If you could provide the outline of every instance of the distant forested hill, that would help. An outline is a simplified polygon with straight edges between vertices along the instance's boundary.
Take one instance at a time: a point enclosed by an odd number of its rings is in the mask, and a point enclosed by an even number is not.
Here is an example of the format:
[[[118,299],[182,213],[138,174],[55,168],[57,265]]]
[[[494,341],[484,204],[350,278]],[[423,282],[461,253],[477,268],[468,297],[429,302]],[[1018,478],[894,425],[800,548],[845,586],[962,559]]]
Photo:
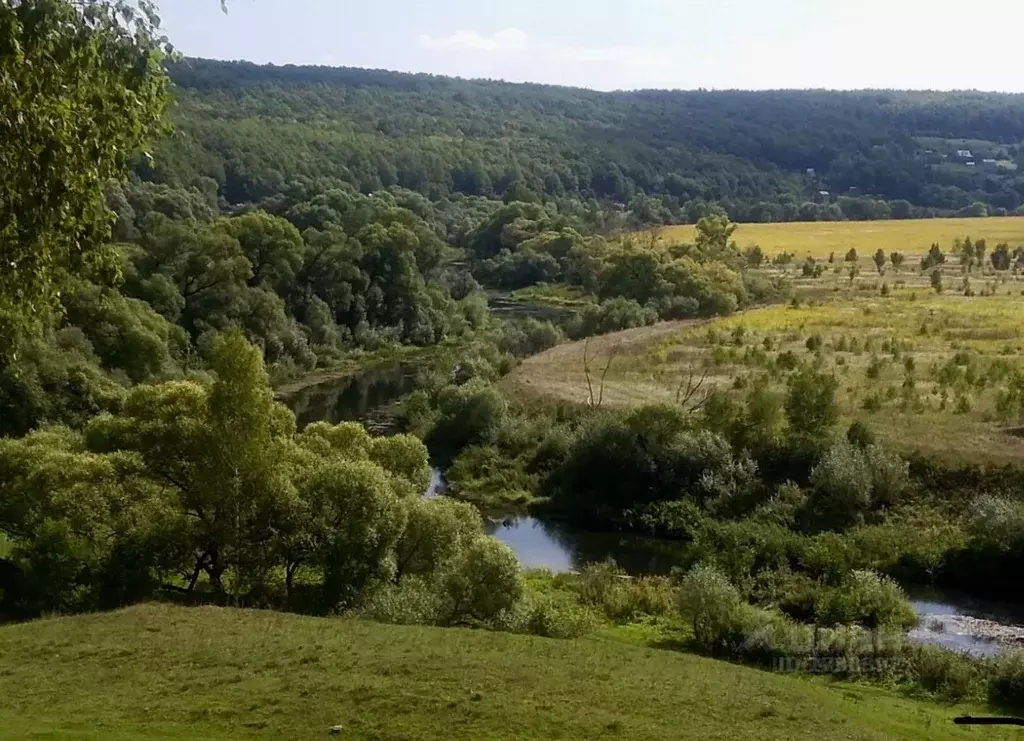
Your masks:
[[[177,133],[158,150],[153,169],[139,166],[143,177],[176,184],[195,184],[199,178],[213,178],[227,203],[257,202],[296,187],[317,190],[345,181],[366,192],[396,185],[439,199],[455,193],[501,197],[513,184],[546,198],[578,198],[625,204],[644,221],[691,221],[716,203],[737,220],[762,221],[925,216],[959,211],[964,215],[1017,210],[1024,201],[1024,178],[1016,169],[1024,156],[1024,96],[977,93],[779,91],[775,92],[598,92],[576,89],[341,68],[278,67],[188,59],[171,69],[178,86]]]

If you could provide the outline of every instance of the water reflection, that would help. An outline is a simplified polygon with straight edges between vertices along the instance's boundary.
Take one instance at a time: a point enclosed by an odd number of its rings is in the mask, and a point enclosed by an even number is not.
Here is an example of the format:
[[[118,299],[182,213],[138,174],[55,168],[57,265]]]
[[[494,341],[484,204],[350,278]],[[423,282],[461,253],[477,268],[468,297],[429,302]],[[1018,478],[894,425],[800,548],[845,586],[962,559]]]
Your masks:
[[[304,389],[289,399],[288,404],[295,414],[299,430],[314,422],[325,421],[334,424],[346,421],[369,421],[387,409],[394,401],[415,389],[416,379],[414,370],[401,365],[393,365],[334,380]]]
[[[525,568],[545,568],[557,573],[571,571],[575,568],[572,552],[556,539],[551,533],[552,525],[543,523],[534,518],[524,517],[499,523],[491,522],[487,523],[487,532],[511,548]]]
[[[629,574],[666,574],[683,563],[681,544],[671,541],[645,537],[633,534],[585,532],[557,522],[544,521],[531,517],[514,517],[501,521],[488,522],[487,532],[509,546],[527,568],[544,568],[557,572],[577,570],[587,564],[613,559]]]

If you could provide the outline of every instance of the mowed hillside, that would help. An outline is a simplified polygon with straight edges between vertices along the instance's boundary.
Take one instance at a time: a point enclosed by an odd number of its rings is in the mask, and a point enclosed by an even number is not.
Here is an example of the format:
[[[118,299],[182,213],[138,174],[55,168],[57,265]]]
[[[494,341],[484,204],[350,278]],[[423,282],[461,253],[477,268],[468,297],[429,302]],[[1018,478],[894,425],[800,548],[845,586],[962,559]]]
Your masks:
[[[733,237],[742,250],[757,245],[770,257],[787,251],[799,258],[807,257],[826,258],[833,252],[839,262],[852,247],[861,258],[867,258],[880,248],[888,254],[898,250],[910,256],[925,254],[932,243],[938,243],[948,253],[954,240],[967,237],[984,238],[991,247],[1004,241],[1012,247],[1024,244],[1024,217],[979,218],[910,220],[741,224]],[[691,225],[663,227],[656,231],[663,243],[692,242],[696,228]]]
[[[339,738],[388,740],[451,739],[738,739],[849,740],[1013,738],[1012,732],[957,728],[951,719],[966,709],[910,699],[879,689],[776,674],[670,651],[649,649],[606,640],[561,641],[468,630],[384,626],[366,622],[214,608],[175,608],[150,605],[109,614],[57,619],[0,627],[0,739],[209,739],[325,739],[333,726],[344,726]]]

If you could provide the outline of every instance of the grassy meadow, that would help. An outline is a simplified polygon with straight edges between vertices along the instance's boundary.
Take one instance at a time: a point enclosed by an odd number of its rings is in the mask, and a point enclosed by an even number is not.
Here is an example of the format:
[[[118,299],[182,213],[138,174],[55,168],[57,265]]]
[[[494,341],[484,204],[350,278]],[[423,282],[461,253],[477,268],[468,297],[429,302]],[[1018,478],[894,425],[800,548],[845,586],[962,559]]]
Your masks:
[[[955,238],[985,238],[991,248],[1003,241],[1013,247],[1024,243],[1024,217],[994,217],[985,219],[967,218],[857,222],[814,222],[741,224],[733,236],[741,250],[758,244],[768,257],[787,252],[794,253],[798,260],[809,255],[818,258],[826,258],[833,252],[840,262],[847,251],[855,247],[862,259],[867,259],[880,248],[886,252],[900,251],[908,256],[925,254],[932,243],[938,243],[947,251]],[[662,242],[693,242],[695,227],[691,225],[662,227],[656,232]]]
[[[785,371],[796,362],[817,362],[840,378],[839,398],[846,420],[863,419],[883,441],[906,453],[917,451],[959,460],[1012,461],[1024,457],[1024,439],[1020,438],[1021,408],[1007,393],[1024,354],[1024,299],[1011,293],[970,297],[904,289],[885,297],[877,295],[794,306],[772,306],[706,322],[665,323],[557,347],[525,361],[506,383],[522,392],[583,403],[588,396],[582,358],[586,346],[596,376],[613,356],[605,383],[604,404],[624,407],[657,401],[672,402],[690,373],[707,376],[706,386],[733,390],[740,395],[752,376],[767,374],[780,389],[785,382]]]
[[[566,641],[467,630],[387,626],[364,622],[216,608],[180,608],[146,605],[114,613],[45,620],[0,628],[0,737],[13,739],[154,740],[316,739],[341,724],[341,738],[386,740],[447,739],[714,739],[732,740],[845,738],[850,740],[1016,738],[1013,730],[954,727],[952,717],[979,709],[942,705],[873,687],[781,675],[680,653],[635,645],[608,637]]]

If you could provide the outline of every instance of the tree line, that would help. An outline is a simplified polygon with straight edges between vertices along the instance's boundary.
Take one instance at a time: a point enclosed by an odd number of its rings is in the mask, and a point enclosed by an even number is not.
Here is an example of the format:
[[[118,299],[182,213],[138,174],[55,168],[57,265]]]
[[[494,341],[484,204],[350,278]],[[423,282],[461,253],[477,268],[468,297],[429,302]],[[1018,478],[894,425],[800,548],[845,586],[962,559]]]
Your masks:
[[[270,385],[356,355],[480,340],[480,359],[468,352],[446,374],[452,404],[473,403],[476,386],[510,367],[512,357],[549,346],[565,336],[551,324],[533,321],[502,329],[489,315],[481,283],[497,289],[560,280],[586,292],[592,301],[576,326],[579,333],[601,332],[665,317],[727,313],[747,303],[750,294],[728,224],[721,216],[703,220],[697,244],[666,253],[619,248],[597,236],[606,212],[575,199],[542,201],[520,178],[510,182],[505,200],[455,193],[436,199],[394,184],[366,193],[343,179],[295,179],[238,205],[215,177],[158,183],[132,175],[124,149],[141,149],[163,137],[169,87],[162,70],[167,59],[155,17],[123,3],[40,0],[0,9],[5,44],[40,62],[45,95],[20,76],[4,93],[19,111],[5,144],[30,141],[44,156],[0,173],[5,258],[12,266],[0,306],[0,534],[0,612],[9,617],[108,607],[171,592],[323,612],[361,608],[398,590],[431,594],[432,622],[492,619],[516,600],[520,585],[509,553],[482,537],[480,521],[450,502],[423,503],[426,449],[412,438],[371,439],[357,427],[315,425],[299,432],[289,412],[273,402]],[[84,54],[82,114],[53,127],[70,61]],[[104,115],[124,95],[140,103],[134,118]],[[82,182],[73,173],[91,157],[108,158]],[[40,198],[29,221],[7,206]],[[447,422],[453,431],[473,424],[456,413]],[[69,54],[63,63],[50,57],[57,46]],[[156,147],[154,163],[174,163]]]
[[[668,92],[599,93],[585,90],[352,69],[259,66],[248,63],[187,59],[169,66],[181,104],[174,116],[178,132],[162,147],[153,167],[140,161],[139,172],[160,182],[188,184],[202,177],[213,178],[230,203],[257,202],[295,181],[345,182],[365,193],[397,185],[437,200],[456,194],[497,198],[523,186],[544,199],[618,204],[643,222],[697,221],[713,204],[724,208],[734,221],[832,220],[1013,212],[1024,200],[1024,181],[1013,168],[951,167],[929,148],[931,138],[983,140],[1003,149],[1012,165],[1024,140],[1024,104],[1020,96],[977,93],[919,93],[888,91]]]

